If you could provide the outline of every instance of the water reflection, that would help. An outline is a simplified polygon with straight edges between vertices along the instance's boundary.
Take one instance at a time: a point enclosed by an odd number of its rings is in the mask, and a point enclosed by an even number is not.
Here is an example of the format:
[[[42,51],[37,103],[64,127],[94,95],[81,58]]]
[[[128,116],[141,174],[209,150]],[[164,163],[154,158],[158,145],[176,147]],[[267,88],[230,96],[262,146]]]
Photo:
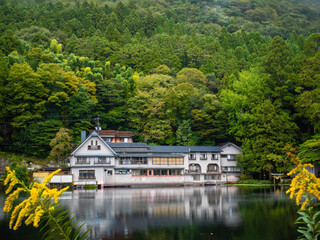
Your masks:
[[[65,192],[60,198],[61,204],[75,213],[76,219],[85,224],[85,229],[92,228],[88,239],[112,239],[167,240],[184,239],[197,240],[201,239],[260,240],[289,240],[298,238],[295,223],[297,207],[293,200],[288,199],[284,189],[262,188],[240,188],[232,186],[213,186],[211,187],[152,188],[119,188],[99,190],[77,190],[73,192]],[[40,239],[40,234],[32,228],[22,228],[17,231],[8,230],[8,215],[0,211],[0,232],[10,237],[6,239]],[[0,193],[0,207],[2,208],[5,199],[4,195]]]
[[[243,222],[239,213],[238,202],[240,195],[240,190],[236,187],[231,186],[227,187],[214,186],[212,187],[162,188],[132,188],[126,189],[122,188],[98,190],[79,190],[63,195],[62,204],[73,211],[79,220],[86,222],[85,228],[93,227],[90,233],[90,239],[109,238],[116,236],[129,236],[135,232],[148,229],[195,224],[207,223],[217,223],[232,227],[237,227]]]

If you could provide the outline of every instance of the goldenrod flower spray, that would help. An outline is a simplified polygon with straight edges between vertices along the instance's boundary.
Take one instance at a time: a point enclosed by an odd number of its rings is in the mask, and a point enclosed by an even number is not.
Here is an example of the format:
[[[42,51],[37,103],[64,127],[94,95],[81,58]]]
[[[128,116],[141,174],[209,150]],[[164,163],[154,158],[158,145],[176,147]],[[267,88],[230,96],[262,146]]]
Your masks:
[[[83,234],[79,234],[82,224],[78,229],[74,229],[77,223],[72,223],[74,218],[68,219],[70,215],[67,211],[63,216],[55,211],[61,211],[61,208],[57,209],[59,196],[69,188],[67,187],[60,190],[55,188],[51,189],[46,186],[53,176],[61,171],[61,168],[48,175],[41,184],[37,182],[33,182],[30,186],[26,186],[23,182],[18,179],[13,169],[12,171],[6,166],[7,176],[4,182],[4,185],[9,185],[5,194],[9,194],[5,202],[3,210],[5,212],[9,212],[13,209],[10,219],[9,227],[16,231],[20,227],[23,222],[27,225],[33,224],[34,227],[38,227],[41,220],[43,217],[47,221],[46,225],[51,229],[44,234],[51,238],[53,234],[57,235],[57,239],[83,239],[90,229]],[[20,196],[18,195],[23,192],[30,196],[25,199],[19,204],[13,207],[13,202]],[[73,237],[72,233],[76,233],[74,237]]]

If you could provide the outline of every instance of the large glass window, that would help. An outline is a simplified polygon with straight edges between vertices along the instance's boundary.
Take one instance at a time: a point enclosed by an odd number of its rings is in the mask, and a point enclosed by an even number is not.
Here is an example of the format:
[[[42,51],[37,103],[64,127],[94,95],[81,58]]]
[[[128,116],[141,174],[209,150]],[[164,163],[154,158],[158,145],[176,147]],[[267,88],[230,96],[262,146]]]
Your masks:
[[[95,179],[95,170],[80,170],[79,173],[79,179]]]
[[[76,162],[76,164],[89,164],[90,162],[90,158],[84,157],[77,157]]]
[[[241,170],[239,168],[235,167],[223,167],[223,170],[229,172],[238,172]]]
[[[183,165],[184,163],[184,159],[181,157],[154,157],[153,160],[153,165]]]
[[[205,175],[204,178],[206,180],[220,180],[220,175]]]
[[[200,175],[193,175],[192,174],[193,180],[199,181],[200,179]]]
[[[110,164],[110,157],[96,157],[95,160],[95,164]]]
[[[132,170],[132,175],[135,176],[147,176],[147,170],[145,169],[139,169],[137,170]]]
[[[116,169],[115,172],[115,174],[130,174],[130,170],[126,169]]]
[[[169,175],[172,176],[179,175],[183,175],[183,170],[179,169],[169,169]]]
[[[217,172],[219,170],[219,166],[216,164],[208,164],[207,168],[207,172]]]
[[[143,164],[148,164],[148,161],[146,157],[122,157],[120,158],[119,159],[119,164],[122,165],[129,165],[134,164],[138,165]]]
[[[201,172],[201,168],[199,164],[190,164],[189,167],[189,171],[192,172],[199,172],[200,173]]]

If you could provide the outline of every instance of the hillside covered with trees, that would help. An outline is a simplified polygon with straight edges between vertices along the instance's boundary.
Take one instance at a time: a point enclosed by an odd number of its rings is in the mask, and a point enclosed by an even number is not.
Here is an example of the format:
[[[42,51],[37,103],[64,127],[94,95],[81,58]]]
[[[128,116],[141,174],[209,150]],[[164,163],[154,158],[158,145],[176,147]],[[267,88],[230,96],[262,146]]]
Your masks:
[[[213,0],[187,0],[71,1],[47,0],[21,1],[0,0],[0,147],[2,151],[21,153],[43,159],[48,157],[59,159],[80,141],[80,131],[92,129],[95,125],[98,116],[102,129],[132,130],[136,135],[135,140],[152,144],[181,145],[212,145],[230,140],[240,145],[245,153],[239,160],[244,171],[249,176],[264,178],[268,172],[287,172],[291,165],[286,157],[287,150],[296,153],[303,161],[320,162],[320,3],[315,0]]]

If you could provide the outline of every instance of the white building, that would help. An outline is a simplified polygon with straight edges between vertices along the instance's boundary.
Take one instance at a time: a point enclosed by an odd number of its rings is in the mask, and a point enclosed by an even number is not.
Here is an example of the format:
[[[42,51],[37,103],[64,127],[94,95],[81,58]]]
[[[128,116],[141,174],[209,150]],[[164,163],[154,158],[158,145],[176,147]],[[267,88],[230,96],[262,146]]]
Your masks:
[[[95,184],[102,187],[107,186],[155,185],[175,185],[198,184],[215,184],[238,181],[240,173],[237,165],[236,156],[242,153],[241,149],[233,143],[228,143],[221,146],[150,146],[144,143],[123,142],[121,143],[108,143],[96,132],[92,132],[71,154],[70,164],[74,185],[79,186]]]

